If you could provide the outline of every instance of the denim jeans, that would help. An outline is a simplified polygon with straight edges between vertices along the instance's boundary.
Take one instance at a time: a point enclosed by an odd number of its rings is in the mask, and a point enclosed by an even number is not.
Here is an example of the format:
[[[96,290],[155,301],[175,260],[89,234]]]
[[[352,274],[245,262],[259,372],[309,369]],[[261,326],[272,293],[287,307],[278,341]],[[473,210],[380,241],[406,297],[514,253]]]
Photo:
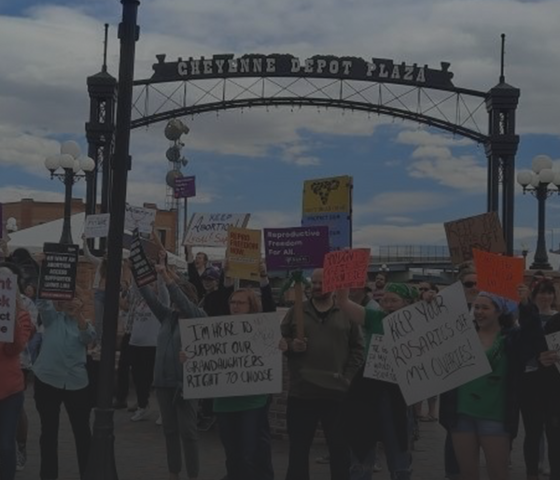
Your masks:
[[[390,396],[388,391],[384,390],[381,395],[380,399],[378,412],[380,421],[381,439],[384,445],[387,464],[392,479],[397,480],[406,480],[410,479],[411,463],[411,457],[410,452],[401,450],[396,431],[393,424],[393,410]]]
[[[16,433],[19,416],[24,403],[24,392],[19,392],[0,400],[0,478],[3,480],[14,480],[16,469]]]
[[[272,480],[274,475],[272,466],[270,434],[268,423],[268,404],[260,408],[234,412],[218,412],[217,416],[221,440],[225,451],[227,476],[228,480]]]

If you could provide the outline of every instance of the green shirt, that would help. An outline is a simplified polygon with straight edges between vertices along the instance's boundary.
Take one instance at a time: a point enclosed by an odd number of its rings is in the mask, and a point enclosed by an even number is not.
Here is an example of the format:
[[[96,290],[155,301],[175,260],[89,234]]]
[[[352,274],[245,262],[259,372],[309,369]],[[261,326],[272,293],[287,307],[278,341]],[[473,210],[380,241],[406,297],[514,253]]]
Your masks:
[[[505,400],[507,365],[507,357],[505,353],[505,342],[503,334],[498,334],[495,339],[491,347],[486,351],[486,355],[491,365],[492,371],[486,375],[476,379],[463,385],[458,388],[458,396],[457,413],[472,416],[477,418],[502,422],[505,420]]]
[[[365,343],[365,358],[367,358],[372,336],[375,334],[378,335],[384,335],[383,322],[383,318],[387,315],[384,311],[367,309],[365,311],[364,325],[363,328]]]
[[[268,400],[268,394],[263,394],[261,395],[240,396],[232,397],[227,397],[217,398],[213,400],[213,410],[215,413],[236,412],[257,409],[265,406]]]

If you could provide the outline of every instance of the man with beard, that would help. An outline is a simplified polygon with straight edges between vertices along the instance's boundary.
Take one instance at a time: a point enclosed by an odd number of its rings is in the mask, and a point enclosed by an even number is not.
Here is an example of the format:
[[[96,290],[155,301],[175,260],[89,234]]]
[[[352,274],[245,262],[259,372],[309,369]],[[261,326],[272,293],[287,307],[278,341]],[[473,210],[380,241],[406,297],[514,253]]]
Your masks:
[[[350,451],[344,435],[342,421],[342,401],[354,375],[363,363],[363,342],[361,332],[341,311],[336,305],[332,293],[322,294],[323,269],[316,269],[311,276],[311,298],[303,304],[304,338],[298,338],[297,331],[295,308],[290,309],[282,323],[281,328],[288,364],[290,381],[286,415],[289,440],[289,463],[286,480],[309,480],[309,454],[318,423],[320,420],[329,450],[331,476],[332,480],[349,480]]]
[[[373,300],[379,302],[383,296],[385,292],[385,286],[387,282],[387,277],[385,273],[378,273],[375,278],[372,289],[371,295]]]

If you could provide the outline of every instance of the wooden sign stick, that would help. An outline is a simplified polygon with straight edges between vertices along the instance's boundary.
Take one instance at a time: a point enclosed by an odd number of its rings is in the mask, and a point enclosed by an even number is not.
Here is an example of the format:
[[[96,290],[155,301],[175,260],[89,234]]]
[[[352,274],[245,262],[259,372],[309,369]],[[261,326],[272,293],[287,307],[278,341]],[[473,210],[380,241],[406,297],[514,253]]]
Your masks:
[[[294,288],[295,298],[294,310],[296,322],[297,339],[304,340],[304,329],[303,306],[303,286],[302,282],[295,282]]]

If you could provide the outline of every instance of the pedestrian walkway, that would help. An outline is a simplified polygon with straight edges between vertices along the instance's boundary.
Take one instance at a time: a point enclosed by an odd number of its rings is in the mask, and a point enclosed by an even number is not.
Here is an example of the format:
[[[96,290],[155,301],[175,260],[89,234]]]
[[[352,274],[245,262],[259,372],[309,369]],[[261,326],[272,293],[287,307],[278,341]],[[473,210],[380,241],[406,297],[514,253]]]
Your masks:
[[[115,453],[119,480],[167,480],[167,473],[164,441],[161,427],[156,425],[157,411],[153,410],[146,420],[135,422],[130,421],[131,414],[123,410],[115,411]],[[444,480],[443,453],[444,432],[437,422],[420,423],[420,440],[416,443],[413,466],[413,479],[430,480]],[[212,430],[200,433],[201,472],[199,480],[221,480],[225,474],[224,459],[223,452],[216,427]],[[16,473],[16,480],[37,480],[39,476],[39,453],[38,449],[39,421],[32,397],[32,386],[26,396],[26,408],[30,421],[28,445],[28,461],[24,471]],[[62,412],[59,445],[60,480],[78,480],[78,474],[76,458],[71,430],[66,414]],[[283,480],[286,472],[288,453],[288,440],[273,440],[273,460],[277,480]],[[316,464],[314,459],[325,454],[327,450],[325,445],[318,443],[313,446],[310,458],[312,480],[321,480],[330,478],[328,465]],[[512,456],[511,480],[521,480],[525,478],[524,472],[521,440],[519,438],[514,445]],[[383,471],[374,474],[374,480],[389,480],[386,465],[381,461]],[[181,478],[187,480],[186,473],[183,472]],[[481,480],[488,479],[484,471]]]

